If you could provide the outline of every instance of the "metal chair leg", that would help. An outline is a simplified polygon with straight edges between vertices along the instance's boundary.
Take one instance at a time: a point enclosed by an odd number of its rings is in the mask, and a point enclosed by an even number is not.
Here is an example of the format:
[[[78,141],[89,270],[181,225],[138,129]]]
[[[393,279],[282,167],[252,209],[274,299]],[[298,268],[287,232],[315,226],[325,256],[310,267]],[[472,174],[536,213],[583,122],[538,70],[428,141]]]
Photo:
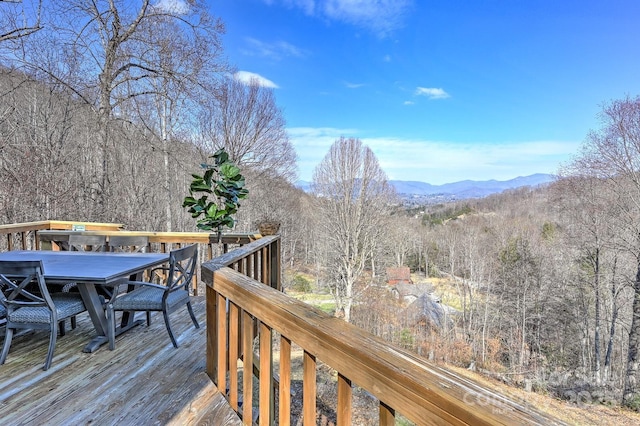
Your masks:
[[[178,348],[178,344],[175,338],[171,328],[168,314],[167,309],[163,310],[163,314],[168,334],[175,348]]]
[[[0,365],[5,363],[8,354],[12,339],[14,331],[14,329],[12,328],[6,328],[5,338],[3,347],[2,352],[0,356]]]
[[[200,327],[198,322],[196,318],[193,310],[190,301],[187,302],[187,307],[191,318],[196,329],[199,329]]]
[[[43,370],[48,370],[51,364],[57,338],[58,329],[58,325],[55,321],[51,323],[50,333],[49,346],[46,360],[44,365]]]

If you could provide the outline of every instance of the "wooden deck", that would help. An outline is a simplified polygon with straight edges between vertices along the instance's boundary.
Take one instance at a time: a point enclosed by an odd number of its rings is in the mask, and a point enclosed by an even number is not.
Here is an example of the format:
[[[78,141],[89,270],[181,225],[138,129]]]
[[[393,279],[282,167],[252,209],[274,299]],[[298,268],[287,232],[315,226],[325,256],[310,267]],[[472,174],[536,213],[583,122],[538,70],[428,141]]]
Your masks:
[[[152,313],[152,326],[141,325],[117,338],[115,351],[109,351],[106,344],[94,353],[82,353],[82,349],[94,334],[94,329],[86,313],[78,317],[78,327],[74,330],[68,330],[66,336],[58,338],[55,354],[51,368],[47,371],[42,370],[47,350],[48,333],[31,331],[15,337],[5,365],[0,366],[0,422],[4,425],[101,425],[174,424],[241,425],[240,421],[205,373],[205,308],[204,297],[198,296],[193,299],[194,309],[202,328],[195,330],[186,311],[178,310],[171,315],[172,325],[180,347],[176,350],[170,342],[161,313]]]

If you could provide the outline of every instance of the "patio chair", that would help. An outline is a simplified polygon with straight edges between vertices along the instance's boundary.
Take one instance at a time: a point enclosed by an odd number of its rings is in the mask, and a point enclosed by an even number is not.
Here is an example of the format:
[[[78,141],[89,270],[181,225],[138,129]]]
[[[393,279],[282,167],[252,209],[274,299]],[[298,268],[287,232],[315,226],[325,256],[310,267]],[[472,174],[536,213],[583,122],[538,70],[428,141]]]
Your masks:
[[[43,275],[43,267],[41,261],[0,261],[0,281],[6,290],[0,293],[1,304],[6,308],[6,331],[4,344],[0,356],[0,364],[4,364],[8,354],[14,332],[19,329],[48,329],[50,333],[49,346],[45,363],[43,369],[47,370],[51,365],[58,332],[59,322],[75,316],[87,310],[79,294],[75,293],[49,293]]]
[[[69,248],[69,251],[90,251],[97,252],[106,251],[107,247],[106,236],[102,235],[81,235],[73,234],[69,236],[68,244]]]
[[[117,252],[123,252],[138,253],[147,252],[149,247],[149,238],[145,236],[134,236],[128,235],[122,236],[112,235],[109,239],[109,247],[110,251]]]
[[[166,285],[161,285],[148,282],[130,281],[121,281],[118,286],[128,286],[135,288],[125,293],[118,293],[118,287],[114,290],[114,295],[107,305],[106,313],[108,325],[109,348],[113,350],[115,346],[115,311],[145,311],[147,315],[147,326],[150,326],[150,311],[162,311],[167,331],[174,347],[179,348],[171,328],[169,314],[178,308],[186,305],[195,328],[200,328],[190,302],[189,287],[193,277],[197,260],[197,244],[171,251],[166,281]]]
[[[68,251],[75,251],[102,252],[107,251],[107,245],[106,236],[102,235],[86,235],[70,234],[68,242]],[[106,300],[112,296],[112,289],[104,286],[100,285],[96,287],[99,294],[102,297]],[[65,292],[73,292],[77,291],[77,283],[73,282],[68,282],[63,286],[62,291]],[[73,329],[76,325],[75,318],[71,318],[71,325]],[[61,323],[61,329],[63,336],[64,334],[64,323]]]

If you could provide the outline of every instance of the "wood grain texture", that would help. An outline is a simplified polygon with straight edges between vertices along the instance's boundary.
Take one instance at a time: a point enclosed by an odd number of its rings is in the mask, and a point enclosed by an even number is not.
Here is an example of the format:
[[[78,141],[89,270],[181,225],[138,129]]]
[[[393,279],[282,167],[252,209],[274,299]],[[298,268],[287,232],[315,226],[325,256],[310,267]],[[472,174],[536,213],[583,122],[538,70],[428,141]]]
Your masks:
[[[229,370],[229,400],[231,407],[234,411],[238,411],[238,397],[239,393],[238,384],[238,365],[239,353],[238,349],[239,339],[239,311],[236,305],[230,302],[229,307],[229,342],[228,346]]]
[[[33,424],[70,425],[90,424],[111,425],[138,424],[205,425],[241,425],[240,421],[205,372],[205,329],[193,329],[189,315],[173,315],[172,323],[180,348],[174,348],[167,336],[161,313],[154,313],[151,326],[141,325],[117,338],[116,350],[110,351],[105,347],[91,354],[82,353],[83,346],[95,332],[87,314],[78,317],[78,327],[59,338],[51,369],[42,372],[41,365],[47,349],[47,339],[34,330],[15,337],[6,364],[0,367],[0,418],[3,425]],[[199,321],[204,322],[205,312],[204,297],[195,297],[192,302]]]
[[[316,371],[317,365],[316,358],[310,353],[304,350],[303,361],[303,422],[304,426],[313,426],[316,422],[316,398],[317,394],[316,383]]]
[[[279,387],[279,422],[281,426],[289,426],[291,421],[290,408],[291,410],[291,341],[285,337],[281,337],[280,342]]]
[[[243,350],[243,396],[242,417],[244,424],[251,424],[253,416],[252,408],[253,406],[253,379],[252,368],[254,360],[253,343],[254,330],[253,325],[253,320],[249,314],[243,311],[243,330],[242,334]],[[249,372],[249,374],[244,373]]]
[[[350,380],[342,374],[338,374],[338,386],[337,393],[338,391],[337,411],[337,426],[350,426],[352,419],[352,385]]]
[[[273,412],[271,407],[272,395],[272,337],[271,328],[260,322],[259,341],[259,361],[260,365],[259,376],[259,426],[266,426],[270,424]]]

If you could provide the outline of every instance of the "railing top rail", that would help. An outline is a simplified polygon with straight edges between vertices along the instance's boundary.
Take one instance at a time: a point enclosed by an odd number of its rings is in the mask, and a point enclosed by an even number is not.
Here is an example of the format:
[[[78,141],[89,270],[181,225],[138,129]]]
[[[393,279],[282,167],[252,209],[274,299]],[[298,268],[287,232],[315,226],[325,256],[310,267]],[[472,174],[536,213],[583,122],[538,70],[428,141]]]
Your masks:
[[[88,231],[48,230],[38,231],[39,238],[43,241],[63,241],[67,240],[69,235],[104,235],[108,237],[113,235],[124,236],[144,236],[149,238],[149,242],[174,243],[217,243],[217,234],[201,232],[165,232],[110,230]],[[221,242],[228,244],[246,244],[259,238],[260,236],[256,234],[238,233],[226,233],[222,235]]]
[[[115,230],[123,228],[124,224],[110,223],[80,222],[76,221],[67,221],[47,220],[45,221],[39,221],[0,225],[0,234],[20,232],[36,230],[48,230],[52,229],[61,230],[72,230],[74,225],[82,225],[91,229],[102,229],[106,230],[110,229]]]
[[[210,271],[215,271],[219,269],[230,265],[259,251],[263,248],[269,245],[281,237],[277,235],[273,236],[264,236],[241,247],[235,248],[233,250],[216,257],[206,262],[207,270]]]
[[[410,353],[395,347],[355,326],[266,286],[230,268],[220,268],[215,271],[215,281],[212,266],[218,266],[215,260],[203,264],[202,279],[217,292],[291,340],[395,410],[418,424],[434,423],[486,425],[505,424],[557,424],[556,420],[548,418],[476,384],[470,380],[458,377],[446,370],[430,364]]]

